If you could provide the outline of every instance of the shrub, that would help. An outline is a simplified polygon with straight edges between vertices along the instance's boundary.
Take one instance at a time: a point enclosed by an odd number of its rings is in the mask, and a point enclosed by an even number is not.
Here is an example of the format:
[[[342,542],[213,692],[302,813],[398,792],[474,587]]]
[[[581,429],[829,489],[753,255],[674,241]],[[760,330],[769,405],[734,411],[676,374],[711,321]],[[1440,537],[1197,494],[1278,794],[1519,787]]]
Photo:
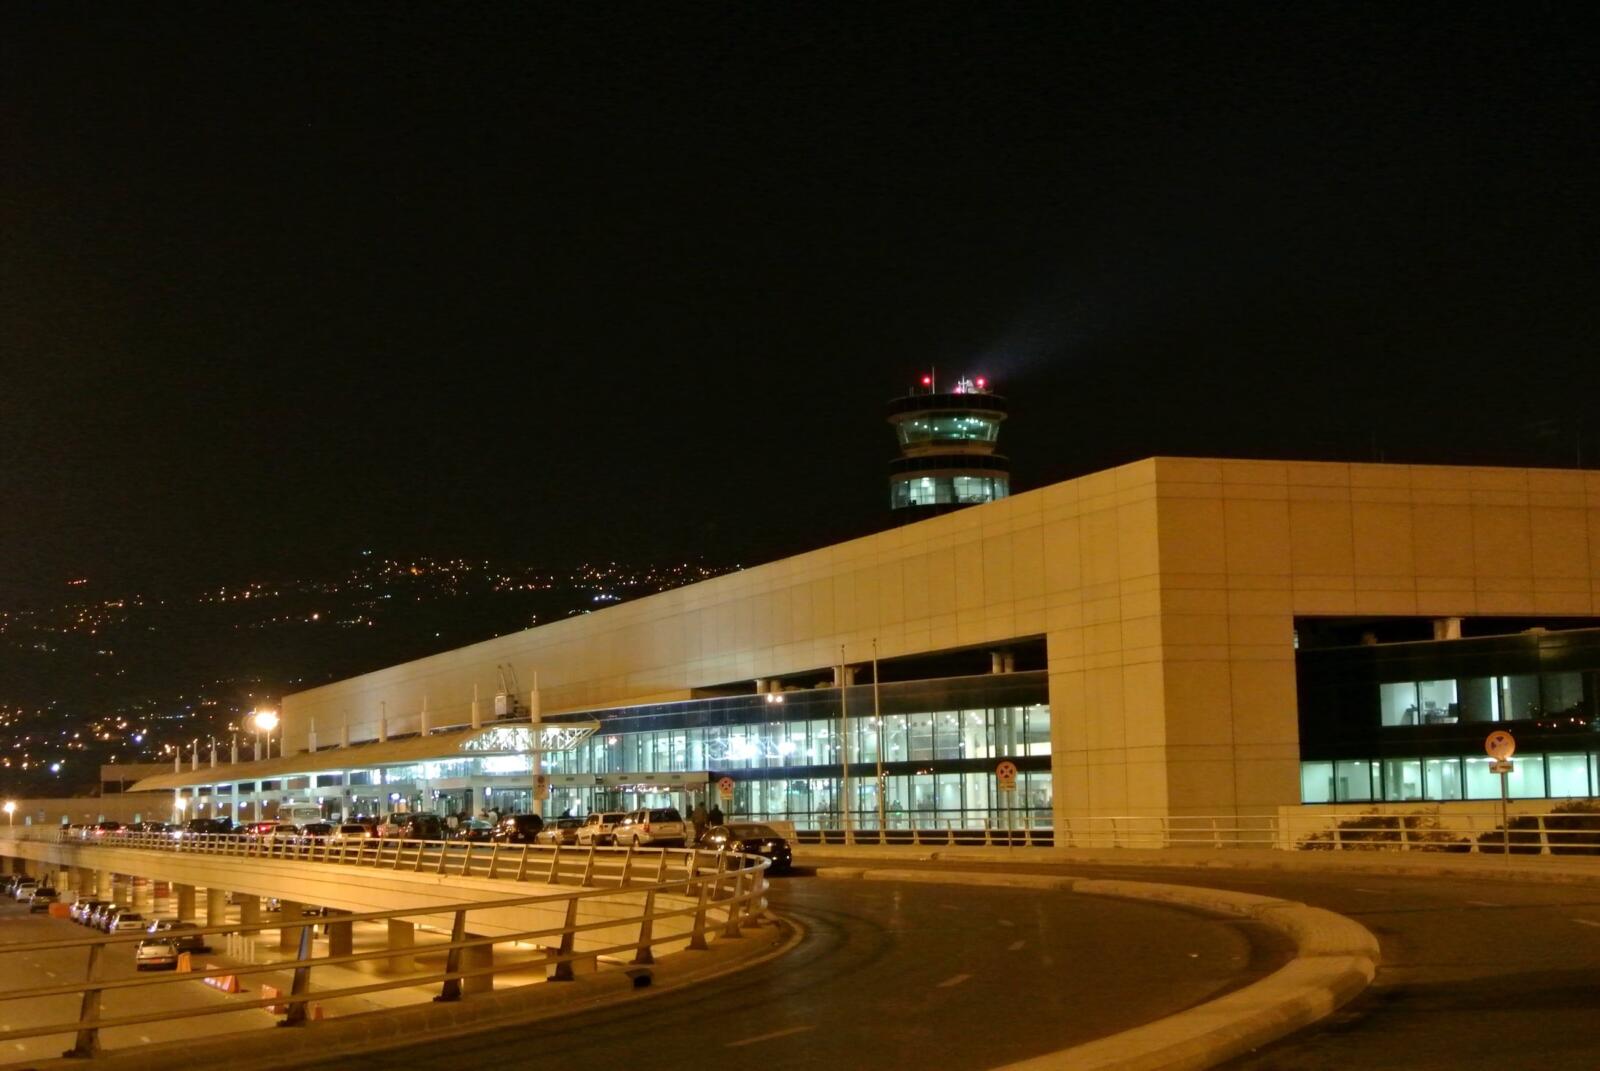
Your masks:
[[[1414,851],[1466,851],[1470,842],[1441,827],[1438,814],[1435,810],[1396,814],[1373,809],[1339,821],[1336,830],[1325,830],[1305,836],[1297,844],[1298,850],[1399,850],[1404,846]]]

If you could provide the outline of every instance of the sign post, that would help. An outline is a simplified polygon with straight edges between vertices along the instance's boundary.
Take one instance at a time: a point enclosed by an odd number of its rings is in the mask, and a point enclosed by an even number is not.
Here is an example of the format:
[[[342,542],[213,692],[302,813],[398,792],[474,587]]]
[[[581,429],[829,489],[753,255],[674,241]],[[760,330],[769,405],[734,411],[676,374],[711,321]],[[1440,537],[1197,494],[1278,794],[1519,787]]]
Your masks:
[[[1501,807],[1503,852],[1509,862],[1509,833],[1508,802],[1509,798],[1508,777],[1515,767],[1510,760],[1516,749],[1516,743],[1511,733],[1503,730],[1498,730],[1488,735],[1484,744],[1486,753],[1495,761],[1491,764],[1491,772],[1499,773],[1502,791]]]
[[[723,776],[717,783],[719,794],[722,801],[730,806],[734,798],[735,784],[734,780],[728,776]]]
[[[1013,812],[1012,808],[1018,770],[1014,763],[1009,760],[1003,760],[996,767],[997,786],[1001,794],[1005,817],[1008,850],[1013,846]]]

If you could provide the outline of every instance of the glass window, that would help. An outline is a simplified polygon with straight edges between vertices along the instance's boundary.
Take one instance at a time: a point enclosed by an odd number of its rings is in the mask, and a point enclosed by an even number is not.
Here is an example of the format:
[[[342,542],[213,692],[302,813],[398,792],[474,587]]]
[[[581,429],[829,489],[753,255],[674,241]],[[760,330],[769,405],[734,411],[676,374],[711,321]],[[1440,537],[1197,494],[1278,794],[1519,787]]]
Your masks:
[[[1543,755],[1516,755],[1513,764],[1513,770],[1508,777],[1508,785],[1510,796],[1514,798],[1542,798],[1547,796]]]
[[[1436,801],[1457,800],[1463,799],[1463,791],[1460,760],[1456,758],[1424,759],[1425,798]]]
[[[993,755],[998,756],[1018,756],[1023,754],[1023,740],[1025,729],[1025,719],[1023,708],[1002,707],[992,710],[995,730]]]
[[[1463,762],[1466,778],[1467,798],[1473,800],[1492,800],[1501,798],[1500,777],[1490,771],[1491,759],[1484,757],[1467,757]]]
[[[1402,726],[1419,724],[1417,688],[1415,681],[1379,684],[1382,718],[1382,726]]]
[[[1417,686],[1420,705],[1420,723],[1426,725],[1456,723],[1459,719],[1456,680],[1420,681]]]
[[[1566,716],[1581,715],[1584,704],[1583,679],[1579,672],[1543,674],[1541,678],[1543,711],[1546,716]]]
[[[1027,754],[1033,756],[1042,756],[1051,754],[1050,741],[1050,712],[1048,707],[1043,705],[1035,705],[1025,709],[1024,742]]]
[[[1333,766],[1332,762],[1303,762],[1301,766],[1301,783],[1302,803],[1308,804],[1321,803],[1330,803],[1334,801],[1334,781]]]
[[[959,714],[953,711],[937,712],[933,717],[935,734],[934,746],[935,758],[941,760],[961,758],[961,724]]]
[[[1389,801],[1403,801],[1420,800],[1423,796],[1421,761],[1414,759],[1387,759],[1382,762],[1385,799]]]
[[[972,758],[982,758],[991,756],[988,740],[988,712],[983,710],[970,710],[962,712],[962,740],[961,749],[963,757]]]
[[[1540,680],[1537,675],[1501,677],[1501,700],[1502,720],[1534,720],[1541,714]]]
[[[1547,756],[1549,779],[1549,793],[1551,797],[1588,797],[1591,793],[1589,775],[1590,757],[1586,754],[1552,754]]]
[[[1346,761],[1337,762],[1335,776],[1338,801],[1369,801],[1374,799],[1374,787],[1376,762],[1366,760]]]
[[[1469,722],[1493,722],[1500,721],[1499,690],[1496,677],[1464,679],[1458,682],[1458,698],[1461,720]]]
[[[886,715],[884,719],[884,735],[885,759],[890,762],[903,761],[908,759],[906,715]]]
[[[909,758],[913,761],[931,760],[934,756],[933,751],[933,714],[925,712],[907,715],[907,729]]]

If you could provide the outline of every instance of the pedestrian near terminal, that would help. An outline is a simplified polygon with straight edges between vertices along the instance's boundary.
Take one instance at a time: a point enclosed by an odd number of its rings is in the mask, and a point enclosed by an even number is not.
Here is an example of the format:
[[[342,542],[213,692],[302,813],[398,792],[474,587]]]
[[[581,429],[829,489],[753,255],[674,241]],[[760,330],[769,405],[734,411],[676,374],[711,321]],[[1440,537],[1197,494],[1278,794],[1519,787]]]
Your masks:
[[[724,822],[724,816],[719,805],[713,804],[708,816],[709,822],[712,826],[721,826]]]
[[[696,843],[707,826],[708,814],[703,803],[697,803],[689,817],[694,829]]]

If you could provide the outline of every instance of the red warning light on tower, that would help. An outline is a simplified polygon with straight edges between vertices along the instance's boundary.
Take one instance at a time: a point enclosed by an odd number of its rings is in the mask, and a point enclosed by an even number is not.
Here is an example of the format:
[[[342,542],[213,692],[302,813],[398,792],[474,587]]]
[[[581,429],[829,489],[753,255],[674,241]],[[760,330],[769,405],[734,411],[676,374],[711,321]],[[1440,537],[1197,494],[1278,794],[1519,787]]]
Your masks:
[[[931,375],[924,374],[921,379],[921,384],[925,387],[931,387],[933,381]]]
[[[987,378],[979,375],[975,380],[976,387],[980,390],[985,390],[987,387]]]

